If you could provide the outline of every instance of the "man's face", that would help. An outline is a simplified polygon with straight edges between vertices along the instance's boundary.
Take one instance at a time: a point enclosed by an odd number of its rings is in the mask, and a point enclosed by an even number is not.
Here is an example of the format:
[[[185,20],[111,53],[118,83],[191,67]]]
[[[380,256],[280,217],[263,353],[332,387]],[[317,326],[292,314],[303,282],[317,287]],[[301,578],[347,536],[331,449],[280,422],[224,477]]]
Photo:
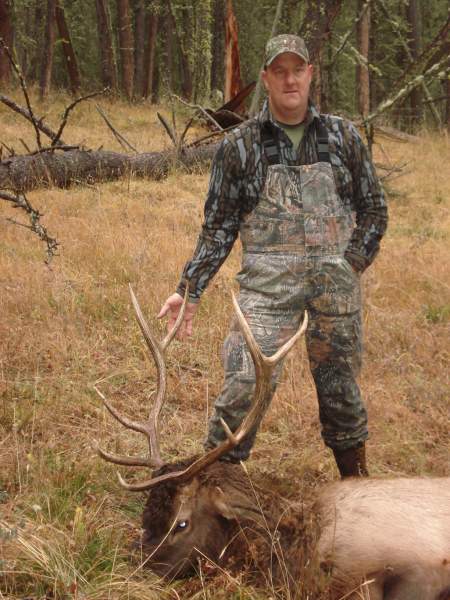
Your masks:
[[[272,111],[275,117],[279,120],[288,122],[294,120],[298,114],[300,121],[304,116],[308,102],[308,98],[312,75],[312,65],[308,64],[296,54],[290,52],[286,52],[276,57],[270,65],[262,73],[262,78],[268,94]]]

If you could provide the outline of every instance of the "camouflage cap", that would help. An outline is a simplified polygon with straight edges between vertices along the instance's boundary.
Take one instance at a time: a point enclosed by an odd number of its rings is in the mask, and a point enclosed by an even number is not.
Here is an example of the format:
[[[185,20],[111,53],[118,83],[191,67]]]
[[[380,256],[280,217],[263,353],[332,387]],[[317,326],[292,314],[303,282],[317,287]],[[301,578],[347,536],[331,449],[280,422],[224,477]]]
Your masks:
[[[282,34],[272,38],[267,42],[265,50],[264,63],[265,67],[269,66],[278,55],[287,52],[295,53],[307,63],[309,63],[309,54],[303,39],[298,36],[290,34]]]

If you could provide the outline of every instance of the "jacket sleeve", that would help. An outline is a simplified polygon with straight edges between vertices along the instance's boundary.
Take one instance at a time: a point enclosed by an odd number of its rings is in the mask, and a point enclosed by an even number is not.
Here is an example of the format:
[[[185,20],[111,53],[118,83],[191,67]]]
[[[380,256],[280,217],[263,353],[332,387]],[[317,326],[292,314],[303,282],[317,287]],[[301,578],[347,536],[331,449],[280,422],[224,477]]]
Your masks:
[[[198,302],[201,295],[229,254],[238,235],[240,220],[240,195],[241,179],[239,154],[235,145],[229,138],[225,138],[219,147],[212,164],[210,180],[205,204],[203,224],[192,259],[186,263],[176,291],[183,296],[189,281],[189,301]]]
[[[382,187],[367,149],[354,125],[347,122],[346,132],[347,142],[346,147],[348,163],[352,174],[353,184],[353,208],[356,214],[356,225],[344,256],[357,271],[362,272],[372,263],[380,248],[380,242],[387,228],[388,216],[386,199]]]

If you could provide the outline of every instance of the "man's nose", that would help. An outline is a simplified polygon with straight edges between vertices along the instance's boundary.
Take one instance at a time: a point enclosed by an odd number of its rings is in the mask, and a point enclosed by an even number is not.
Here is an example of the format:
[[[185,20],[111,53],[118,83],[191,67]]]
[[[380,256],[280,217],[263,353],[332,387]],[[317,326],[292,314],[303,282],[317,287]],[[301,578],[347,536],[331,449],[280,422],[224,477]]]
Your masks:
[[[295,79],[294,72],[287,72],[286,75],[286,83],[289,85],[293,85],[291,84],[295,83]]]

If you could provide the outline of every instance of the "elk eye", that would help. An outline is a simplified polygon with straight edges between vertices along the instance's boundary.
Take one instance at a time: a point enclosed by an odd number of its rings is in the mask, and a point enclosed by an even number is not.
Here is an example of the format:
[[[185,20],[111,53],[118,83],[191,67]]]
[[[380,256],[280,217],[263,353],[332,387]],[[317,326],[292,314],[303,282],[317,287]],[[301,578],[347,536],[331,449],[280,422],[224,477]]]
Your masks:
[[[175,529],[175,532],[178,532],[184,530],[188,527],[188,523],[190,523],[186,520],[185,520],[178,522]]]

